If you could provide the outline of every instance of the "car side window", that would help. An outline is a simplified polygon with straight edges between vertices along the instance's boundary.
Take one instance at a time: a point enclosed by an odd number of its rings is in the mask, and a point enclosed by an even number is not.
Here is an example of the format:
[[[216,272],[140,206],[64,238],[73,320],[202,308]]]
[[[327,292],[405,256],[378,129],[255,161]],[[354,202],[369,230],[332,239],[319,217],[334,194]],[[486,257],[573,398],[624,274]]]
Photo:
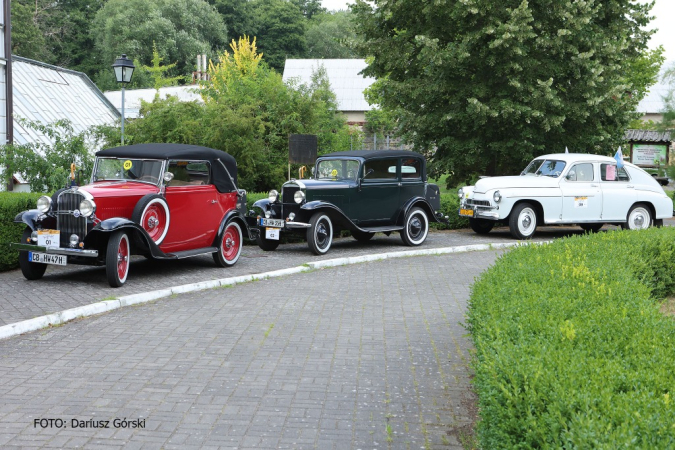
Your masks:
[[[403,158],[401,164],[401,175],[403,180],[421,180],[422,175],[421,170],[422,165],[420,160],[416,158]]]
[[[398,163],[398,159],[388,158],[389,159],[374,160],[365,162],[364,167],[365,180],[386,179],[397,179],[398,177],[397,171]]]
[[[168,186],[179,186],[202,185],[206,185],[210,183],[210,166],[208,162],[204,161],[185,161],[171,160],[169,162],[168,171],[174,175],[173,179],[168,184]]]
[[[593,163],[581,163],[573,166],[568,173],[566,177],[567,180],[570,181],[589,182],[594,180]]]
[[[615,181],[626,182],[630,181],[630,177],[624,168],[617,168],[616,164],[601,164],[601,177],[602,181]]]

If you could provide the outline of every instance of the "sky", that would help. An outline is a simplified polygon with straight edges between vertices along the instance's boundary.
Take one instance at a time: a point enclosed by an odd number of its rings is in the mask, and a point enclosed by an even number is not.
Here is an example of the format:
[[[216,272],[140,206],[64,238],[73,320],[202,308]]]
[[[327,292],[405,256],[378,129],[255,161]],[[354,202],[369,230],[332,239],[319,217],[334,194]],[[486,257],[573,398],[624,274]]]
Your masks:
[[[666,61],[675,62],[675,25],[673,25],[675,18],[675,0],[656,0],[655,5],[652,9],[652,14],[656,18],[650,23],[650,28],[658,28],[659,30],[652,38],[650,45],[653,49],[663,44],[665,51]],[[322,6],[330,10],[334,10],[347,9],[347,5],[354,0],[322,0]],[[649,0],[638,0],[644,4]]]

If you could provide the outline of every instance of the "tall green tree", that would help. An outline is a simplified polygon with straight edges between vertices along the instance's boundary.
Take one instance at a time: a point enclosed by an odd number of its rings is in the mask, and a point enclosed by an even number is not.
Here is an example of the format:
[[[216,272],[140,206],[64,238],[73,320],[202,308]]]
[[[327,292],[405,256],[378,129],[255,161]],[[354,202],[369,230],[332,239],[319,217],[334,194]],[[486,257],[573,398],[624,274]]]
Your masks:
[[[244,35],[255,35],[254,21],[254,15],[252,6],[250,0],[208,0],[216,9],[220,14],[226,26],[228,33],[228,37],[227,41],[237,40]]]
[[[295,58],[302,57],[306,50],[306,40],[305,36],[306,26],[306,21],[300,8],[292,2],[284,0],[253,0],[252,4],[255,20],[255,34],[259,48],[262,53],[268,65],[278,71],[282,72],[286,58]]]
[[[213,54],[226,45],[227,32],[221,17],[215,9],[204,0],[108,0],[95,16],[91,29],[99,55],[100,73],[96,80],[101,89],[116,89],[110,66],[119,55],[126,53],[128,57],[147,65],[152,59],[153,41],[157,43],[157,49],[162,58],[176,64],[169,76],[185,75],[194,69],[196,56],[203,53]]]
[[[45,38],[38,24],[36,15],[32,2],[27,2],[19,0],[14,0],[11,4],[12,37],[11,48],[12,53],[23,57],[40,60],[44,58],[45,54]]]
[[[356,45],[355,28],[354,30],[353,15],[348,11],[339,11],[335,12],[328,12],[315,15],[309,22],[306,33],[307,50],[305,56],[308,58],[313,58],[326,59],[330,58],[337,59],[356,58],[357,54],[355,49]]]
[[[362,51],[372,56],[365,74],[380,78],[374,88],[376,103],[397,113],[403,136],[419,150],[433,152],[433,171],[453,173],[449,183],[474,173],[487,174],[517,173],[532,156],[569,147],[572,152],[612,153],[620,143],[626,126],[634,116],[635,107],[657,75],[661,56],[646,53],[650,32],[645,31],[651,5],[624,0],[583,1],[533,0],[477,0],[433,2],[375,0],[371,2],[357,0],[353,9],[363,38]]]

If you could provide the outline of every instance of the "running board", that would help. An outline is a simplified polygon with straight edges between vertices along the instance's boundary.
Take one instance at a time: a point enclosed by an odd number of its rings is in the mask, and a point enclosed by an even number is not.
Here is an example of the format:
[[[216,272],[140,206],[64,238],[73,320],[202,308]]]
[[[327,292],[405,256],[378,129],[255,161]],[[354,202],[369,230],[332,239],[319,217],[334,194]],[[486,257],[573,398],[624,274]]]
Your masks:
[[[169,258],[174,259],[182,259],[201,255],[208,254],[212,254],[218,251],[218,247],[207,247],[203,248],[185,251],[177,252],[170,254],[165,255]]]
[[[371,233],[384,232],[388,232],[399,231],[403,229],[405,227],[399,226],[381,226],[379,227],[366,227],[368,228],[362,227],[359,229],[362,231]]]

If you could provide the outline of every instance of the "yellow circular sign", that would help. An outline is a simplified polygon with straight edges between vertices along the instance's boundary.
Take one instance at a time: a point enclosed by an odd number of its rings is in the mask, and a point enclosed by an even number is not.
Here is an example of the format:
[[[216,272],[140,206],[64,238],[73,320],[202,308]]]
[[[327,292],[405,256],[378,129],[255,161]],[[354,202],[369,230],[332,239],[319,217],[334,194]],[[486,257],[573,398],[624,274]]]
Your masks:
[[[333,177],[337,177],[338,173],[337,169],[333,169],[331,172],[331,176]]]
[[[131,169],[132,165],[132,161],[130,160],[126,160],[123,165],[124,170],[128,170]]]

